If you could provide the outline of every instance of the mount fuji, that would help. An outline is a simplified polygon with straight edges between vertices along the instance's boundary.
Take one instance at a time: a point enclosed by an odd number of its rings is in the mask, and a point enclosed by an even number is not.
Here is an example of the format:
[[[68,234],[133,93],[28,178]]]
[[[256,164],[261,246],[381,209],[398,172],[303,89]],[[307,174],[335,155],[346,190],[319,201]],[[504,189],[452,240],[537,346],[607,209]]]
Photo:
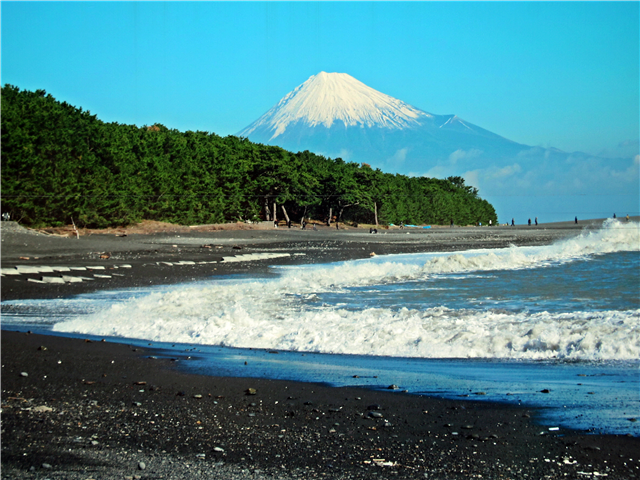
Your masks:
[[[265,114],[237,134],[257,143],[276,145],[291,151],[309,150],[332,158],[339,157],[349,161],[364,162],[387,171],[420,174],[437,165],[466,158],[466,165],[477,164],[485,156],[494,160],[515,155],[529,147],[509,140],[453,115],[437,115],[424,111],[369,87],[348,74],[320,72],[289,93]]]
[[[319,72],[283,97],[276,105],[247,127],[236,134],[257,143],[276,145],[293,152],[308,150],[327,157],[368,164],[389,173],[435,177],[462,176],[470,184],[480,189],[480,194],[494,205],[502,222],[515,217],[524,221],[528,217],[539,216],[544,221],[573,219],[574,215],[594,218],[624,209],[637,212],[639,154],[629,158],[601,158],[581,152],[568,153],[552,148],[534,147],[512,141],[453,115],[432,114],[376,90],[345,73]]]

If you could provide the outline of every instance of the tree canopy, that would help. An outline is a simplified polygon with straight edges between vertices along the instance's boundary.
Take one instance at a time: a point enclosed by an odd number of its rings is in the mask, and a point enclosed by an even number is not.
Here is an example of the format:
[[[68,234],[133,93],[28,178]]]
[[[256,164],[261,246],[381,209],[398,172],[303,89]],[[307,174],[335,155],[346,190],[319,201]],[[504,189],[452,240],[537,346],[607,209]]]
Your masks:
[[[440,179],[389,174],[362,164],[327,158],[307,151],[293,153],[278,147],[259,144],[234,136],[221,137],[213,133],[194,131],[181,132],[158,124],[142,127],[101,121],[89,112],[57,100],[43,90],[31,92],[6,84],[1,91],[1,115],[2,211],[30,226],[58,226],[71,223],[86,227],[102,227],[124,225],[147,219],[183,224],[201,224],[265,220],[274,202],[280,207],[284,206],[292,218],[326,219],[331,210],[335,216],[342,212],[342,221],[373,223],[376,209],[380,223],[435,224],[470,224],[497,220],[494,208],[460,177]]]

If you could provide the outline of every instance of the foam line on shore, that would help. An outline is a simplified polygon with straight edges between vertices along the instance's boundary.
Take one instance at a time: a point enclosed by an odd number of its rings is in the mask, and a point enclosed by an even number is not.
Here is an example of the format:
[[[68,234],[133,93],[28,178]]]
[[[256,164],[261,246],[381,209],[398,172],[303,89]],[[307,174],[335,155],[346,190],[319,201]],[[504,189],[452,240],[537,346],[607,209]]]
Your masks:
[[[373,355],[410,356],[430,358],[463,357],[539,359],[556,358],[591,360],[633,359],[640,357],[640,309],[558,312],[504,311],[500,309],[449,308],[442,306],[416,309],[403,307],[356,308],[338,303],[327,305],[318,296],[340,294],[348,289],[406,284],[440,275],[515,269],[549,268],[595,255],[637,249],[637,229],[612,223],[602,229],[548,246],[443,254],[381,258],[330,265],[281,268],[281,277],[266,280],[218,281],[195,286],[174,287],[167,291],[154,291],[104,306],[88,316],[80,316],[53,326],[56,331],[141,338],[157,341],[210,344],[240,347]]]

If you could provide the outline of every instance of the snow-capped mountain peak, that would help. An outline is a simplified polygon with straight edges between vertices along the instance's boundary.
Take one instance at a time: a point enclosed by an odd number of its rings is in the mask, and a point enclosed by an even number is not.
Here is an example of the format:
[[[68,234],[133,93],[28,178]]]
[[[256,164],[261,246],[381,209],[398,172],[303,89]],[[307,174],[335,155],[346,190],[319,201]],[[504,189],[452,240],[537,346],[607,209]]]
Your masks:
[[[319,72],[286,95],[265,114],[237,134],[253,142],[277,146],[293,152],[308,150],[317,154],[354,162],[364,162],[373,166],[396,171],[411,168],[410,172],[426,171],[425,163],[441,162],[445,165],[455,164],[462,158],[467,166],[483,165],[487,161],[495,162],[496,158],[512,158],[528,147],[518,144],[451,114],[437,115],[426,112],[388,95],[371,88],[347,74]]]
[[[432,115],[369,87],[348,74],[319,72],[289,93],[265,114],[238,134],[247,137],[257,130],[268,130],[272,140],[284,133],[289,126],[300,122],[309,127],[324,126],[330,129],[337,122],[343,123],[345,127],[380,127],[394,130],[419,126],[423,120],[434,117]]]

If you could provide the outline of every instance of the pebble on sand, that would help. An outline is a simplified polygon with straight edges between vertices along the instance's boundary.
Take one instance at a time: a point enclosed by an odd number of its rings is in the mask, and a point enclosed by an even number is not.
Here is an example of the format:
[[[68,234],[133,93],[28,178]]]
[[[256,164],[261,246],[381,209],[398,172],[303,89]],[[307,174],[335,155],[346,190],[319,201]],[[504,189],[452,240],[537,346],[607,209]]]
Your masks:
[[[43,413],[52,412],[53,410],[52,408],[47,406],[42,405],[34,408],[33,409],[34,412]]]

